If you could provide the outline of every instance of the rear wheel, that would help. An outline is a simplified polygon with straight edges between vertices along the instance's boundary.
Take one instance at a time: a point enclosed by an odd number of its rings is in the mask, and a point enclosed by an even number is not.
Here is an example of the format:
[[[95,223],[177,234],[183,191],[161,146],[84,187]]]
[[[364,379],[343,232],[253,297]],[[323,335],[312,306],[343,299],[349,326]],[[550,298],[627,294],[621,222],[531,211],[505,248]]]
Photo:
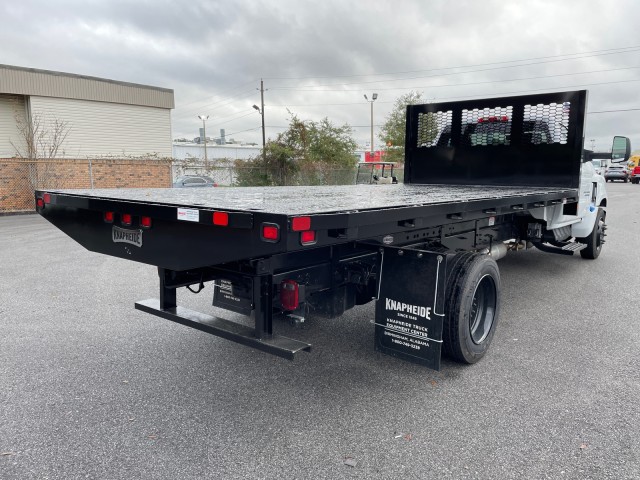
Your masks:
[[[582,258],[589,259],[596,259],[600,254],[604,241],[606,228],[605,217],[605,213],[603,209],[599,207],[598,211],[592,232],[586,237],[577,239],[582,243],[586,243],[588,246],[580,251]]]
[[[443,348],[446,355],[457,361],[470,364],[478,361],[485,355],[492,340],[498,322],[500,303],[500,276],[498,266],[494,259],[486,255],[463,253],[454,256],[449,262],[446,294],[447,306],[443,332]]]

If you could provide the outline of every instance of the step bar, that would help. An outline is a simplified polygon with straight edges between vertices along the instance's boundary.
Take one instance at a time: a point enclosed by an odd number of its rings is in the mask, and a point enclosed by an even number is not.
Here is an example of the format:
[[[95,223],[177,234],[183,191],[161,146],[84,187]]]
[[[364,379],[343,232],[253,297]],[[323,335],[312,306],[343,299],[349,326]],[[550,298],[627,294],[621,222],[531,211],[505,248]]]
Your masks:
[[[255,329],[238,323],[178,306],[164,310],[160,308],[160,299],[148,299],[134,303],[136,309],[177,323],[213,335],[287,359],[293,360],[296,353],[303,351],[310,352],[312,345],[296,340],[281,336],[274,335],[268,338],[257,339],[255,335]]]
[[[576,241],[570,242],[562,246],[555,246],[539,242],[533,242],[533,245],[538,249],[547,253],[551,253],[571,256],[576,252],[580,251],[587,247],[587,245]]]

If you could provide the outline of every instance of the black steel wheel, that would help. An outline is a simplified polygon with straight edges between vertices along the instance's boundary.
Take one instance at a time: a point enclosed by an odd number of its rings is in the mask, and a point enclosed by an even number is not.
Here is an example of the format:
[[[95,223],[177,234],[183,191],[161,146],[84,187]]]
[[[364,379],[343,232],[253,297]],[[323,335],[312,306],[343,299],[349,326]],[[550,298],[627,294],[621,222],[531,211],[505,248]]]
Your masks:
[[[500,288],[501,284],[498,266],[494,259],[486,255],[463,253],[449,259],[446,296],[447,307],[443,331],[443,350],[447,356],[459,362],[472,364],[480,360],[486,353],[493,338],[498,321],[500,305]]]
[[[589,259],[597,259],[601,252],[607,227],[605,221],[606,216],[605,211],[601,208],[599,208],[594,226],[591,233],[588,237],[581,238],[577,239],[582,243],[586,243],[588,246],[580,251],[582,258]]]

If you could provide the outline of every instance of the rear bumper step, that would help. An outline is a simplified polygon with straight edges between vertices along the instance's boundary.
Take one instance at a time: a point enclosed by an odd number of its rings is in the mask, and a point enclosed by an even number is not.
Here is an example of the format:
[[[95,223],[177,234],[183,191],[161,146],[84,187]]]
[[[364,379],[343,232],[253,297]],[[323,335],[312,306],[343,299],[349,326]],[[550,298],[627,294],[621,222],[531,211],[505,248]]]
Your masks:
[[[156,298],[137,302],[134,308],[180,324],[247,346],[261,350],[293,361],[295,354],[301,351],[311,352],[311,345],[300,341],[281,336],[259,339],[255,337],[255,329],[221,318],[208,315],[179,306],[165,310],[160,309],[160,301]]]

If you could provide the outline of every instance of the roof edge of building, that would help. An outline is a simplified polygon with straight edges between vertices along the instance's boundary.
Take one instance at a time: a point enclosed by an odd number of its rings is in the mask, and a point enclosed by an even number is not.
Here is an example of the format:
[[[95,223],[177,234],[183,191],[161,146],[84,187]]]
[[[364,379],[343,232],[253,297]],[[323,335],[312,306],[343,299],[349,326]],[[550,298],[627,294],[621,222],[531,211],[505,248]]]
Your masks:
[[[109,79],[99,77],[63,72],[27,67],[13,66],[15,65],[0,64],[0,69],[7,69],[26,72],[56,76],[74,78],[108,83],[118,85],[139,88],[154,90],[172,94],[175,93],[173,89],[148,85]]]

